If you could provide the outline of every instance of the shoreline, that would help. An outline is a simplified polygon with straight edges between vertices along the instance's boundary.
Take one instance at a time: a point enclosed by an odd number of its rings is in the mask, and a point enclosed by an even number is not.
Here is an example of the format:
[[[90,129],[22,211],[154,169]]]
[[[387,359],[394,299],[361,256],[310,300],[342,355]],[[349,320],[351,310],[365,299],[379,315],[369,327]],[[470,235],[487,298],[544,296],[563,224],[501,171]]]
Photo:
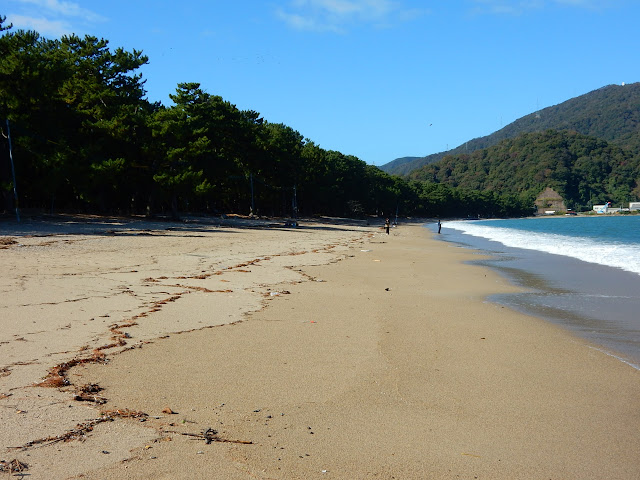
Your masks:
[[[539,317],[562,327],[608,351],[614,356],[618,356],[640,370],[640,340],[636,313],[640,307],[640,299],[637,294],[640,284],[640,277],[636,272],[605,264],[586,261],[576,257],[529,248],[507,245],[499,239],[489,239],[482,236],[476,236],[450,228],[441,240],[485,253],[489,258],[472,263],[490,268],[525,290],[521,294],[491,295],[489,300],[523,313]]]
[[[206,478],[214,471],[222,478],[373,478],[386,475],[401,478],[443,478],[476,475],[492,478],[602,478],[633,478],[640,466],[637,456],[627,454],[640,449],[638,409],[638,372],[593,349],[561,328],[483,300],[492,293],[518,290],[493,271],[464,263],[479,256],[434,239],[424,227],[413,225],[397,227],[388,237],[372,227],[346,244],[336,259],[297,266],[295,282],[263,288],[268,307],[254,311],[242,323],[173,334],[111,357],[108,365],[82,364],[68,372],[74,384],[98,383],[108,401],[104,408],[147,412],[146,420],[121,418],[95,427],[83,444],[71,442],[37,451],[43,462],[56,463],[54,456],[71,459],[75,450],[103,462],[93,467],[85,457],[82,478],[175,478],[188,471],[192,478]],[[181,302],[172,302],[151,315],[192,316],[195,312],[179,308]],[[208,445],[192,436],[210,427],[218,431],[219,440]],[[237,267],[252,273],[227,272],[215,280],[253,275],[258,268]],[[124,446],[103,447],[117,433]],[[125,462],[112,457],[118,447],[127,458]],[[62,470],[69,479],[79,474]],[[128,330],[137,338],[135,325]],[[373,235],[363,242],[363,233]]]

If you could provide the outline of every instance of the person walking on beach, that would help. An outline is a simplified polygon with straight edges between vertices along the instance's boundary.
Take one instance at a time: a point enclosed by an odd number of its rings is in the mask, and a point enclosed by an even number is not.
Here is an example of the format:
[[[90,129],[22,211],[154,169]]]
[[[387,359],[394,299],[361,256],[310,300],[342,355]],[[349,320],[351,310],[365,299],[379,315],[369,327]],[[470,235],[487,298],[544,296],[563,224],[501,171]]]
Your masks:
[[[441,232],[442,225],[440,219],[438,219],[438,234],[442,233]]]
[[[389,235],[390,225],[390,221],[388,217],[385,221],[385,230],[387,235]]]

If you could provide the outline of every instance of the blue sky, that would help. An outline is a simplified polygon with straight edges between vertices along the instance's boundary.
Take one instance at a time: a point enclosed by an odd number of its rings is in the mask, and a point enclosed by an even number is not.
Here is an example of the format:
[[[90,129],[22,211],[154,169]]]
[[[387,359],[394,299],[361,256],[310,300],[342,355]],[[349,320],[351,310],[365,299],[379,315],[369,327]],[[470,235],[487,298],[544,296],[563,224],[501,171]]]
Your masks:
[[[324,148],[356,156],[378,166],[401,156],[422,156],[452,148],[470,139],[490,134],[522,116],[610,84],[640,82],[640,37],[637,33],[640,10],[639,0],[224,0],[200,1],[130,0],[90,1],[72,0],[3,0],[0,10],[16,28],[33,29],[52,39],[68,33],[89,34],[109,40],[111,48],[141,49],[151,62],[142,68],[149,99],[168,105],[178,82],[198,81],[207,92],[220,96],[243,109],[254,109],[270,122],[285,123]]]

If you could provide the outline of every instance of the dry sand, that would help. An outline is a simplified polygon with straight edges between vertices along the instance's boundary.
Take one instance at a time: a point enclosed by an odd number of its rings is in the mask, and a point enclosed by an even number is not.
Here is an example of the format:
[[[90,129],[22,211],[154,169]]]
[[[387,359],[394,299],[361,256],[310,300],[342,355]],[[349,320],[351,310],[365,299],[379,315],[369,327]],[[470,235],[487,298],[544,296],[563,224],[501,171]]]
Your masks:
[[[15,236],[17,243],[0,250],[1,285],[0,384],[2,457],[28,463],[30,478],[141,479],[291,479],[306,478],[367,479],[489,478],[494,479],[637,479],[640,474],[640,373],[553,325],[483,301],[491,293],[515,290],[488,269],[462,264],[475,254],[437,241],[421,226],[400,226],[388,236],[372,226],[307,224],[298,229],[194,226],[169,230],[126,226],[112,234],[35,237]],[[78,357],[100,359],[104,353],[109,363],[84,363],[65,372],[72,385],[60,388],[33,387],[51,367]],[[90,427],[81,440],[40,444],[24,449],[7,449],[72,431],[78,422]],[[103,390],[92,395],[109,400],[98,406],[72,400],[78,386],[97,383]],[[217,432],[209,444],[201,435],[209,427]],[[106,411],[113,421],[89,424]],[[146,417],[126,418],[130,412],[145,412]],[[125,343],[96,351],[104,345]]]

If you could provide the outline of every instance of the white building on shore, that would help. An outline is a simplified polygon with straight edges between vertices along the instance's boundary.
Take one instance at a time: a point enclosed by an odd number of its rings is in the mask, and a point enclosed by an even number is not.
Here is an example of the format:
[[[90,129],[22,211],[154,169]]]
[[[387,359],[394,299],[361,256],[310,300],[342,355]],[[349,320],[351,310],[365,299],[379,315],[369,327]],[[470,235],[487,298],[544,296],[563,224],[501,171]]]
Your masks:
[[[625,211],[629,211],[640,210],[640,202],[630,202],[628,208],[621,208],[611,207],[611,202],[607,202],[606,204],[600,205],[593,205],[593,211],[600,214],[617,213]]]

